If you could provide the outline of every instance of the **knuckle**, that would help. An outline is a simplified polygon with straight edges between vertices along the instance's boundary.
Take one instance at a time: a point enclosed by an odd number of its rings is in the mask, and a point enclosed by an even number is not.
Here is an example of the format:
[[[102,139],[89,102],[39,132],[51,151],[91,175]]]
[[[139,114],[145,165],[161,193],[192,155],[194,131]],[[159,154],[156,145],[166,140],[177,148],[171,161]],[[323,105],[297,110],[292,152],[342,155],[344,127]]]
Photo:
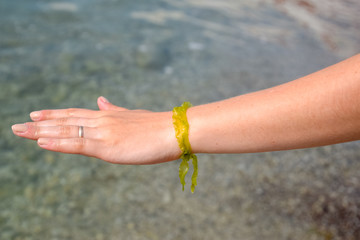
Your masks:
[[[60,118],[56,119],[56,124],[59,125],[66,125],[68,121],[68,119],[66,118]]]
[[[86,125],[92,127],[96,127],[100,125],[99,123],[99,119],[97,118],[90,118],[92,119],[87,119],[83,120],[82,125]]]
[[[76,153],[82,153],[84,151],[86,142],[85,143],[85,139],[81,138],[78,138],[74,139],[74,144],[73,142],[74,149]]]
[[[33,130],[33,134],[34,138],[37,138],[35,139],[39,138],[40,134],[40,130],[39,127],[34,127]]]
[[[74,116],[76,113],[77,109],[73,108],[70,108],[66,110],[66,115],[70,117]]]
[[[59,127],[59,135],[62,136],[69,136],[71,132],[71,126],[63,125]]]
[[[99,121],[100,125],[108,125],[113,123],[113,117],[109,116],[104,116],[100,118],[99,117]]]

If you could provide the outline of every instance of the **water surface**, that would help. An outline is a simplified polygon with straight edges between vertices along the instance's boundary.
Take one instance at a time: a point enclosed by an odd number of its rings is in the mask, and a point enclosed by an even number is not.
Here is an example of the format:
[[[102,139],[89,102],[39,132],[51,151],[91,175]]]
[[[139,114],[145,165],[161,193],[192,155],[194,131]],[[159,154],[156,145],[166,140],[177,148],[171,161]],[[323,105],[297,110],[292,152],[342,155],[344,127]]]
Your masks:
[[[195,105],[214,101],[273,86],[310,73],[355,54],[360,48],[359,16],[360,4],[356,1],[240,1],[195,1],[155,0],[151,1],[109,0],[78,0],[62,2],[39,0],[0,1],[0,113],[2,120],[0,124],[0,239],[355,239],[360,237],[359,216],[359,142],[311,149],[270,153],[232,155],[200,155],[198,186],[194,195],[188,191],[182,192],[177,173],[179,161],[153,166],[127,166],[113,165],[85,157],[47,152],[38,148],[34,142],[18,138],[11,134],[10,126],[14,123],[29,121],[28,113],[37,109],[77,107],[96,109],[96,98],[102,94],[116,104],[133,109],[139,108],[165,112],[185,101],[190,101]]]

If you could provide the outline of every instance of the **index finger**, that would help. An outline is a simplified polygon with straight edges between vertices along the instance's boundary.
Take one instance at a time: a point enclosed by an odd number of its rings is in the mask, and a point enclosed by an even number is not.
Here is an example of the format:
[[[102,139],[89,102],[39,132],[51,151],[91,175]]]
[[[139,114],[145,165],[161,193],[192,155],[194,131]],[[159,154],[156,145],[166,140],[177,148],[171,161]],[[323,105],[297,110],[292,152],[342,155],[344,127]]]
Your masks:
[[[53,120],[51,119],[64,118],[74,117],[83,118],[95,118],[99,117],[103,115],[104,114],[99,111],[86,109],[74,108],[68,108],[70,109],[65,109],[45,110],[35,111],[30,113],[30,118],[34,121]]]

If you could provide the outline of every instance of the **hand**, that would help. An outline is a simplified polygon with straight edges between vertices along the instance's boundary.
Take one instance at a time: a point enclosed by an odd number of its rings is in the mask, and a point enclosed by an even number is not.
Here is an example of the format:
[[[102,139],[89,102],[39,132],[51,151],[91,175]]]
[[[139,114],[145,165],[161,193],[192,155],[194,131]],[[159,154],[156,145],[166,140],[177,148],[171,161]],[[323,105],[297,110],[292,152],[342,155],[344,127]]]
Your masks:
[[[172,123],[172,112],[166,112],[156,113],[143,110],[130,110],[116,106],[110,103],[104,97],[99,97],[98,100],[99,111],[84,109],[76,109],[44,110],[33,112],[29,115],[33,121],[22,124],[13,125],[12,129],[15,135],[26,138],[36,140],[41,148],[53,151],[65,153],[78,154],[95,157],[112,163],[125,164],[153,164],[167,161],[176,160],[181,154],[175,135]],[[82,138],[79,135],[79,126],[83,126],[84,134]]]

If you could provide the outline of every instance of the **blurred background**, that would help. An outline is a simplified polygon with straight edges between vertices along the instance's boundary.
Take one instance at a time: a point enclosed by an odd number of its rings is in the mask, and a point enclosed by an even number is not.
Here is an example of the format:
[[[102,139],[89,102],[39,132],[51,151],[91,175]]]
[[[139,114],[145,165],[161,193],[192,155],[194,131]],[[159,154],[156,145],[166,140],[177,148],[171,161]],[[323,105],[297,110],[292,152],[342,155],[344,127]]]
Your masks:
[[[220,0],[84,0],[62,1],[38,0],[0,0],[0,11],[0,239],[80,239],[106,240],[111,239],[237,239],[255,240],[260,239],[280,240],[315,239],[327,240],[340,239],[360,239],[360,142],[355,142],[310,149],[268,153],[229,155],[199,155],[198,187],[192,195],[188,183],[183,193],[178,178],[178,161],[148,166],[126,166],[109,164],[96,159],[50,152],[39,149],[35,142],[18,138],[11,133],[11,124],[29,121],[29,112],[40,109],[77,107],[96,109],[96,98],[102,94],[115,104],[128,108],[167,111],[187,100],[197,105],[266,88],[295,79],[335,63],[360,52],[360,2],[356,0]]]

